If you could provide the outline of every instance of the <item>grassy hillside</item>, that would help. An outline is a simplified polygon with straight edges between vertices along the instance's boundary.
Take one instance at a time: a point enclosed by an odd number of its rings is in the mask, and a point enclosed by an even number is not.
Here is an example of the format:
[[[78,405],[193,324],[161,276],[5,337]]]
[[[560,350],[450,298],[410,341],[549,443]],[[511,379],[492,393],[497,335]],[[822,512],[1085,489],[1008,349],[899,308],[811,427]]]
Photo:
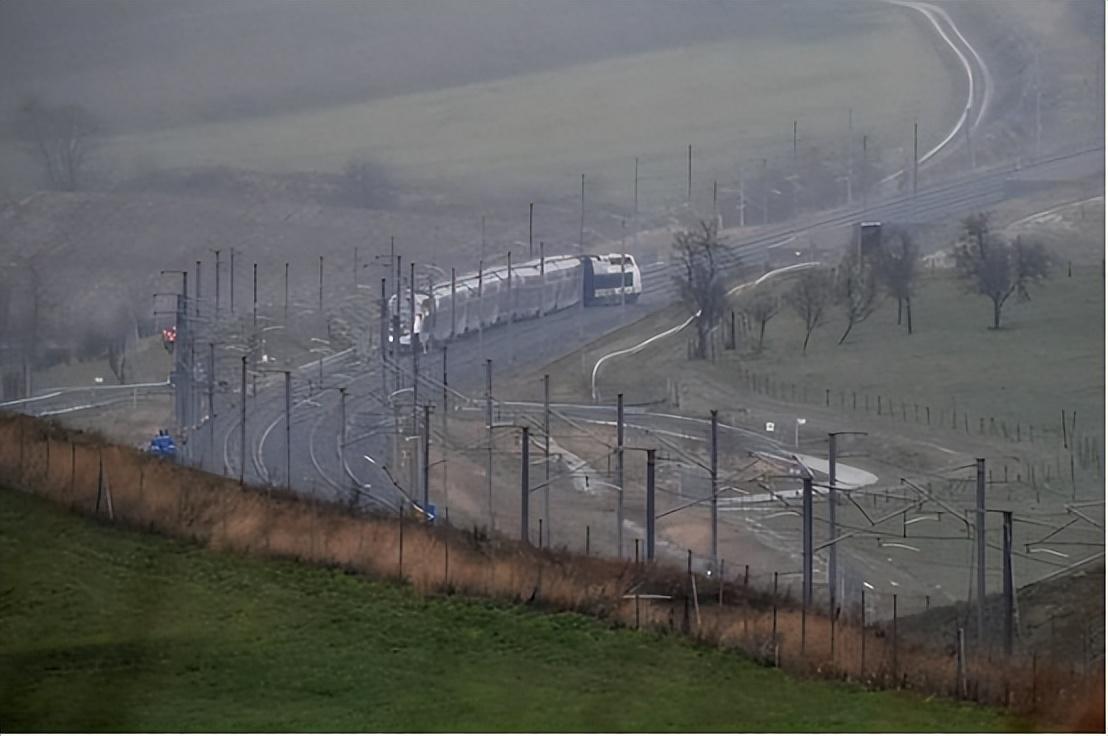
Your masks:
[[[1019,724],[989,711],[889,693],[869,693],[838,685],[796,681],[728,654],[692,646],[675,639],[613,629],[576,615],[544,615],[527,609],[459,599],[425,600],[400,587],[367,582],[339,572],[217,555],[180,542],[113,529],[62,512],[33,497],[2,490],[0,508],[0,720],[6,730],[158,731],[421,730],[854,731],[977,731],[1016,728]]]
[[[642,157],[640,197],[644,210],[664,198],[684,199],[686,144],[697,146],[696,178],[702,203],[710,196],[712,179],[734,180],[737,163],[791,152],[792,119],[800,122],[801,143],[839,151],[846,141],[848,107],[853,109],[853,127],[899,163],[898,148],[911,145],[912,123],[918,119],[922,146],[939,141],[960,111],[964,78],[944,46],[913,11],[880,3],[810,2],[707,5],[691,10],[683,4],[618,5],[563,3],[534,16],[502,3],[471,3],[461,12],[390,6],[367,12],[336,2],[304,18],[302,9],[247,3],[190,14],[134,15],[120,28],[103,29],[95,16],[87,19],[93,41],[76,39],[77,51],[58,41],[56,54],[72,54],[87,66],[81,76],[56,71],[53,57],[18,36],[45,30],[34,13],[16,14],[11,65],[26,71],[19,84],[50,98],[83,101],[107,120],[105,145],[98,152],[97,168],[116,177],[163,168],[215,165],[270,171],[339,171],[355,154],[380,161],[406,181],[503,195],[525,190],[572,198],[580,172],[590,176],[596,196],[630,203],[632,158]],[[11,146],[0,145],[0,161],[28,172],[28,158]],[[72,22],[62,18],[50,32],[64,35]]]

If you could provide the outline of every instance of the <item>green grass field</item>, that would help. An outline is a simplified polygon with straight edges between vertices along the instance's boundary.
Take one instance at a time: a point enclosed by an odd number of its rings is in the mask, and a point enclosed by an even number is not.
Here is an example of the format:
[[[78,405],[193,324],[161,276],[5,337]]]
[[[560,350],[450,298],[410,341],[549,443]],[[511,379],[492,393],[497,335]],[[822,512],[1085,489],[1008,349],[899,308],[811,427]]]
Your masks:
[[[876,5],[820,15],[825,33],[813,33],[809,27],[821,19],[794,18],[795,27],[772,28],[757,36],[629,55],[496,80],[268,116],[126,134],[109,139],[103,153],[105,159],[161,167],[223,165],[270,171],[339,171],[352,155],[363,155],[390,166],[404,178],[425,183],[464,185],[471,191],[517,191],[521,186],[572,197],[578,176],[585,172],[596,186],[629,202],[633,159],[640,155],[644,207],[654,198],[684,198],[686,144],[696,146],[696,176],[710,197],[712,176],[733,180],[735,163],[791,151],[792,120],[799,120],[802,146],[817,142],[835,151],[846,143],[848,108],[853,107],[855,132],[866,131],[887,153],[911,143],[912,123],[918,116],[922,146],[940,140],[959,112],[962,80],[926,27],[917,24],[910,10]]]
[[[1015,729],[1020,724],[988,710],[890,693],[864,692],[844,685],[797,681],[729,654],[690,645],[674,638],[614,629],[577,615],[543,614],[523,608],[462,599],[425,599],[397,586],[368,582],[340,572],[220,555],[177,541],[114,529],[65,513],[37,498],[0,490],[0,693],[0,725],[7,731],[372,731],[384,730],[517,731],[971,731]]]

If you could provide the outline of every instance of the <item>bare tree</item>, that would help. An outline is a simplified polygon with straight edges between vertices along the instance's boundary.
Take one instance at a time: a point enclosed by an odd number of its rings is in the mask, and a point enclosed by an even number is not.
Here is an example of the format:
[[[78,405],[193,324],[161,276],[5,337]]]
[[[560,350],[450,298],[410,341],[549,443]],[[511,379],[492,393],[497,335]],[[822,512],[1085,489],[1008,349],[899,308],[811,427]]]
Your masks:
[[[904,228],[891,227],[886,229],[883,238],[882,249],[878,257],[877,267],[880,278],[890,296],[897,299],[898,309],[897,325],[906,324],[908,335],[912,334],[912,323],[911,300],[917,276],[917,267],[919,259],[919,250],[913,238]]]
[[[722,246],[718,238],[716,223],[701,221],[698,229],[685,230],[676,234],[673,242],[674,258],[679,267],[679,272],[675,277],[682,297],[689,307],[696,310],[694,317],[697,333],[696,358],[706,358],[708,353],[709,335],[721,318],[725,310],[727,298],[725,287],[718,268],[718,252]]]
[[[842,306],[848,325],[837,343],[841,345],[847,338],[854,326],[862,322],[872,314],[878,303],[879,286],[877,275],[872,259],[861,257],[855,248],[848,247],[836,274],[836,300]]]
[[[828,305],[832,302],[833,292],[833,278],[826,269],[818,268],[803,272],[785,296],[785,300],[802,320],[805,327],[805,336],[802,351],[805,355],[807,346],[814,330],[824,322]]]
[[[76,191],[83,182],[90,155],[96,146],[101,127],[96,117],[85,108],[79,105],[50,106],[33,97],[27,97],[19,107],[17,116],[16,133],[24,142],[31,154],[37,158],[43,167],[50,187],[65,191]]]
[[[1038,283],[1049,274],[1050,258],[1044,247],[1038,243],[1027,243],[1018,237],[1011,243],[990,230],[988,213],[980,213],[964,219],[963,224],[965,232],[955,250],[955,260],[959,273],[973,291],[990,299],[993,305],[993,329],[1000,329],[1002,309],[1009,297],[1016,294],[1019,301],[1030,301],[1029,285]]]
[[[757,350],[761,351],[763,346],[765,330],[768,323],[780,310],[780,300],[770,290],[758,290],[743,304],[742,311],[753,321],[759,325],[759,334]]]

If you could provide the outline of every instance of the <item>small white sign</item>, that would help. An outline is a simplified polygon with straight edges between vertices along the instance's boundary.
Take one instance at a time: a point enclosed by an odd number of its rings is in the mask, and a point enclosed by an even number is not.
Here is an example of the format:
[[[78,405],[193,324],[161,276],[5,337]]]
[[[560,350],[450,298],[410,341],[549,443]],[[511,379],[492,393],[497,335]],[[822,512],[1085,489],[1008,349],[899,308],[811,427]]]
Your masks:
[[[766,422],[765,424],[765,428],[767,432],[774,432],[775,430],[775,423],[773,422]]]
[[[796,420],[797,424],[801,425],[805,425],[806,423],[806,418],[797,418]]]
[[[102,377],[96,376],[98,377],[94,377],[94,383],[98,384],[102,384],[104,381],[103,377]]]

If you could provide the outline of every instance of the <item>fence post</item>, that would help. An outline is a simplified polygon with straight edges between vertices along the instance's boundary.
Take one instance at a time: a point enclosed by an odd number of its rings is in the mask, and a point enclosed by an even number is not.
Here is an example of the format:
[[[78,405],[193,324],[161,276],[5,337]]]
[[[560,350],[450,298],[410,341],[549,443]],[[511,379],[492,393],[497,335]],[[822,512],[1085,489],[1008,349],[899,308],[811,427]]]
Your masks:
[[[892,625],[893,653],[893,673],[894,683],[899,683],[898,654],[898,599],[895,592],[892,599],[893,611]]]
[[[965,639],[965,629],[960,627],[957,629],[956,644],[956,691],[959,697],[964,699],[967,695],[966,676]]]
[[[779,573],[776,570],[773,575],[773,597],[772,620],[772,636],[771,641],[773,646],[774,662],[774,667],[779,667],[780,663],[778,641],[778,577]]]
[[[398,581],[403,582],[403,549],[404,533],[403,512],[402,508],[398,514],[398,527],[399,531],[398,544]]]
[[[725,561],[722,557],[719,562],[719,589],[718,593],[719,597],[719,606],[723,607],[724,601],[724,572],[725,568],[724,565]]]
[[[859,677],[860,681],[864,682],[865,674],[866,634],[866,617],[865,588],[861,589],[861,616],[860,639],[860,662]]]
[[[585,534],[585,555],[586,557],[590,556],[590,529],[589,525],[586,525]]]

